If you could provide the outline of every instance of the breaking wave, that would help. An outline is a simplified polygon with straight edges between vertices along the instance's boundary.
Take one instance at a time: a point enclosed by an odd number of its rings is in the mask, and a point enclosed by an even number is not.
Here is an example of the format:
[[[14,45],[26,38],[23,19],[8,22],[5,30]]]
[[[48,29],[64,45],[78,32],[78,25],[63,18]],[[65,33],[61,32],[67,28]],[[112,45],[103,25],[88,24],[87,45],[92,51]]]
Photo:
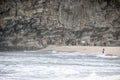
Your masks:
[[[29,51],[31,52],[6,52],[8,53],[2,52],[0,54],[0,80],[120,80],[120,57],[114,56],[107,56],[106,58],[106,55],[86,55],[81,54],[78,52],[59,52],[55,51],[37,52],[33,52]]]

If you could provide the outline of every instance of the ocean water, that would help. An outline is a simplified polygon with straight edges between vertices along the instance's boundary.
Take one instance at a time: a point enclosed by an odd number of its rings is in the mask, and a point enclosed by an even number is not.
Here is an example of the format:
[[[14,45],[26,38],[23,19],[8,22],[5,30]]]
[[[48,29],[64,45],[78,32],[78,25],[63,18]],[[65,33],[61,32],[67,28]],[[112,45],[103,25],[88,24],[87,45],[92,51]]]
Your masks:
[[[100,54],[98,55],[81,55],[80,53],[76,52],[65,52],[47,51],[42,51],[38,52],[34,51],[25,51],[23,52],[0,52],[0,80],[120,80],[120,57],[114,56],[108,56]]]

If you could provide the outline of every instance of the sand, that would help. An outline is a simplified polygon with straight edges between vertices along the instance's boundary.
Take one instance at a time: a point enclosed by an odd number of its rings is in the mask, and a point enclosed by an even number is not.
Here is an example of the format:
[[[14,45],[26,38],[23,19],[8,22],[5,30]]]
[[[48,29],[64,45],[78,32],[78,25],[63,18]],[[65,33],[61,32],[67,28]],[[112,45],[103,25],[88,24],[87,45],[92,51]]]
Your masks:
[[[43,49],[40,50],[45,51],[54,51],[67,52],[80,52],[82,54],[102,54],[104,48],[104,54],[109,55],[120,56],[120,47],[105,47],[101,46],[103,47],[99,46],[57,46],[51,45]]]

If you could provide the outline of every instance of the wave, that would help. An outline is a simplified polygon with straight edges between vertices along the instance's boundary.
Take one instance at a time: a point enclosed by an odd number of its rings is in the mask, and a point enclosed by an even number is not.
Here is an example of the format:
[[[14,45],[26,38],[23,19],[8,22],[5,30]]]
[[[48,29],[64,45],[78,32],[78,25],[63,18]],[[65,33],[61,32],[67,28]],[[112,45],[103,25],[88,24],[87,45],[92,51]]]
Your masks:
[[[52,53],[54,53],[56,55],[79,55],[83,56],[81,55],[86,56],[93,56],[103,58],[119,58],[119,56],[115,56],[106,54],[98,53],[92,53],[88,54],[77,52],[64,52],[56,51],[52,51]]]
[[[37,51],[33,51],[35,50],[31,51],[24,50],[23,52],[29,52],[27,53],[32,52],[39,52]]]
[[[69,78],[60,78],[59,79],[57,78],[52,80],[120,80],[120,75],[116,76],[112,76],[104,77],[97,76],[96,74],[91,74],[90,76],[83,78],[75,78],[77,77]],[[51,80],[53,79],[49,79],[47,80]]]
[[[90,76],[84,78],[78,77],[59,77],[61,76],[54,78],[55,77],[50,78],[48,77],[46,78],[42,77],[44,78],[32,77],[24,77],[24,80],[120,80],[120,75],[112,76],[102,77],[98,76],[95,74],[96,75],[91,74]],[[0,80],[22,80],[21,77],[11,77],[13,78],[9,77],[3,77],[5,78],[1,77],[0,76]]]
[[[51,52],[55,54],[53,55],[71,55],[75,56],[80,55],[87,55],[79,52],[71,52],[59,51],[52,51]]]
[[[8,54],[1,54],[0,59],[0,80],[38,80],[120,80],[120,56],[119,58],[115,58],[118,56],[114,56],[106,55],[100,53],[96,55],[92,55],[92,57],[85,54],[84,55],[86,56],[78,56],[83,54],[79,53],[80,52],[65,52],[51,51],[46,54],[47,55],[41,54],[35,54],[34,51],[24,51],[27,52],[31,52],[28,56],[28,54],[23,52],[21,55],[21,51],[19,54],[14,53]],[[52,53],[54,54],[50,54],[48,53]],[[41,52],[40,52],[38,53],[43,53]],[[112,57],[113,59],[110,58]],[[101,58],[98,58],[99,57]],[[108,59],[109,58],[111,59]]]
[[[57,53],[57,51],[52,51],[52,53]]]
[[[100,54],[96,55],[96,57],[107,58],[118,58],[118,56],[108,55],[103,54]]]

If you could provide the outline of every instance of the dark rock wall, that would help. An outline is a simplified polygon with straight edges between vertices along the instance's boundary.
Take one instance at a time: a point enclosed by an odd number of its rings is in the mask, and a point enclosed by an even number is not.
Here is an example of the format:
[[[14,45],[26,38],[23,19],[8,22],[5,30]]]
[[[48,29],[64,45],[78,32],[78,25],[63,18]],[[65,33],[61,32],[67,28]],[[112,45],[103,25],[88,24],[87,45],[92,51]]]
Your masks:
[[[101,46],[120,46],[120,0],[1,0],[0,3],[0,46],[18,46],[40,48],[44,47],[48,45],[80,45]]]

